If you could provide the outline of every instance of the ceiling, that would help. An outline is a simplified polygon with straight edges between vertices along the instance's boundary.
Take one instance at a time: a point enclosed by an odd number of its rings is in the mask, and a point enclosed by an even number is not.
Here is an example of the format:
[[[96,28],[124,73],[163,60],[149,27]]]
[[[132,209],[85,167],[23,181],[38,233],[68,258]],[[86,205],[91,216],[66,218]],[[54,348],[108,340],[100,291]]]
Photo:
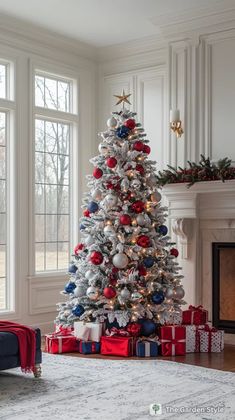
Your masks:
[[[160,31],[159,24],[159,19],[169,13],[175,15],[192,11],[192,17],[194,12],[199,9],[210,8],[213,10],[213,6],[218,3],[223,4],[224,0],[111,0],[6,0],[0,0],[0,12],[23,20],[77,40],[82,41],[96,47],[104,47],[150,36],[158,35]]]

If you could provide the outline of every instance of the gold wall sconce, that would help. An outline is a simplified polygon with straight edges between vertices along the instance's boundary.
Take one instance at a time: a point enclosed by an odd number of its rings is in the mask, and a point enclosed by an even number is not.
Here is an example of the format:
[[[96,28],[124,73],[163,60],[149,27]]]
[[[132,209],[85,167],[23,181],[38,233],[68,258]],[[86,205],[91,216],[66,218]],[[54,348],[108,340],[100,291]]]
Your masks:
[[[180,113],[179,109],[175,109],[170,111],[170,126],[171,130],[175,133],[177,138],[181,137],[184,132],[182,127],[182,123],[180,119]]]

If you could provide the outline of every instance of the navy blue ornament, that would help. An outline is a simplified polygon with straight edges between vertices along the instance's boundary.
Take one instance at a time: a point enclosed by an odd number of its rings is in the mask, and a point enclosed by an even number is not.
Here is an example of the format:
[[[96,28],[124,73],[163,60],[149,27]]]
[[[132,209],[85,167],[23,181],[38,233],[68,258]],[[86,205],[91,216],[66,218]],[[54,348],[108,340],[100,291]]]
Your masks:
[[[82,305],[79,305],[75,306],[72,310],[73,315],[78,316],[78,317],[82,315],[85,311],[84,307]]]
[[[88,205],[87,207],[90,213],[95,213],[98,209],[99,207],[97,203],[93,201],[91,201]]]
[[[152,320],[148,319],[141,319],[137,322],[140,324],[141,324],[141,328],[140,335],[148,337],[149,336],[155,333],[156,329],[156,325]]]
[[[168,230],[167,226],[163,225],[160,225],[157,230],[158,230],[159,233],[164,236],[167,235],[168,231]]]
[[[143,263],[146,268],[150,268],[152,267],[154,263],[154,259],[150,256],[145,258],[144,257]]]
[[[67,282],[67,286],[66,284],[64,291],[65,289],[65,292],[69,293],[73,293],[73,292],[76,287],[75,283],[73,282],[69,282],[68,284]]]
[[[84,230],[85,228],[86,227],[82,224],[80,224],[80,230]]]
[[[119,138],[124,138],[128,136],[129,131],[130,131],[128,127],[124,126],[120,126],[122,127],[119,127],[116,133]]]
[[[71,264],[69,267],[69,271],[68,269],[69,273],[74,274],[75,274],[78,268],[77,267],[75,264]]]
[[[152,302],[156,304],[161,304],[164,300],[165,299],[164,294],[162,291],[157,291],[159,292],[154,292],[152,295]]]

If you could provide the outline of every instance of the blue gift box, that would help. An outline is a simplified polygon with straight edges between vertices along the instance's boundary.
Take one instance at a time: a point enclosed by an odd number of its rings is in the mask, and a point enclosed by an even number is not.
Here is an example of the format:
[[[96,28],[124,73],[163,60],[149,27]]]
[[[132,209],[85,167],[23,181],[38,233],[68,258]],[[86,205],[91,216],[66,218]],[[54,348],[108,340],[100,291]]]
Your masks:
[[[80,341],[79,344],[79,352],[83,354],[89,354],[96,353],[100,353],[100,343],[98,342],[89,341],[85,342],[86,341]]]
[[[136,356],[141,357],[156,357],[158,354],[158,344],[157,342],[144,340],[145,341],[138,341],[136,345]]]

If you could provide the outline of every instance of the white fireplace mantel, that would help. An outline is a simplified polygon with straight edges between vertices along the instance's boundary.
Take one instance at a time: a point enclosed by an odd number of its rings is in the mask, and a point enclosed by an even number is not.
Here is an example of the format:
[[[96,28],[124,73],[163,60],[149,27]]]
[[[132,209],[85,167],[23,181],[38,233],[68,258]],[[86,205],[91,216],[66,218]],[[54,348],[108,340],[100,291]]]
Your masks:
[[[186,294],[186,302],[193,304],[205,304],[211,312],[212,304],[212,271],[211,250],[213,241],[226,241],[235,242],[235,180],[224,181],[226,182],[219,181],[199,182],[188,188],[186,184],[169,184],[162,188],[162,192],[168,208],[169,222],[171,230],[171,234],[176,241],[178,245],[180,253],[179,257],[185,278],[184,283]]]

